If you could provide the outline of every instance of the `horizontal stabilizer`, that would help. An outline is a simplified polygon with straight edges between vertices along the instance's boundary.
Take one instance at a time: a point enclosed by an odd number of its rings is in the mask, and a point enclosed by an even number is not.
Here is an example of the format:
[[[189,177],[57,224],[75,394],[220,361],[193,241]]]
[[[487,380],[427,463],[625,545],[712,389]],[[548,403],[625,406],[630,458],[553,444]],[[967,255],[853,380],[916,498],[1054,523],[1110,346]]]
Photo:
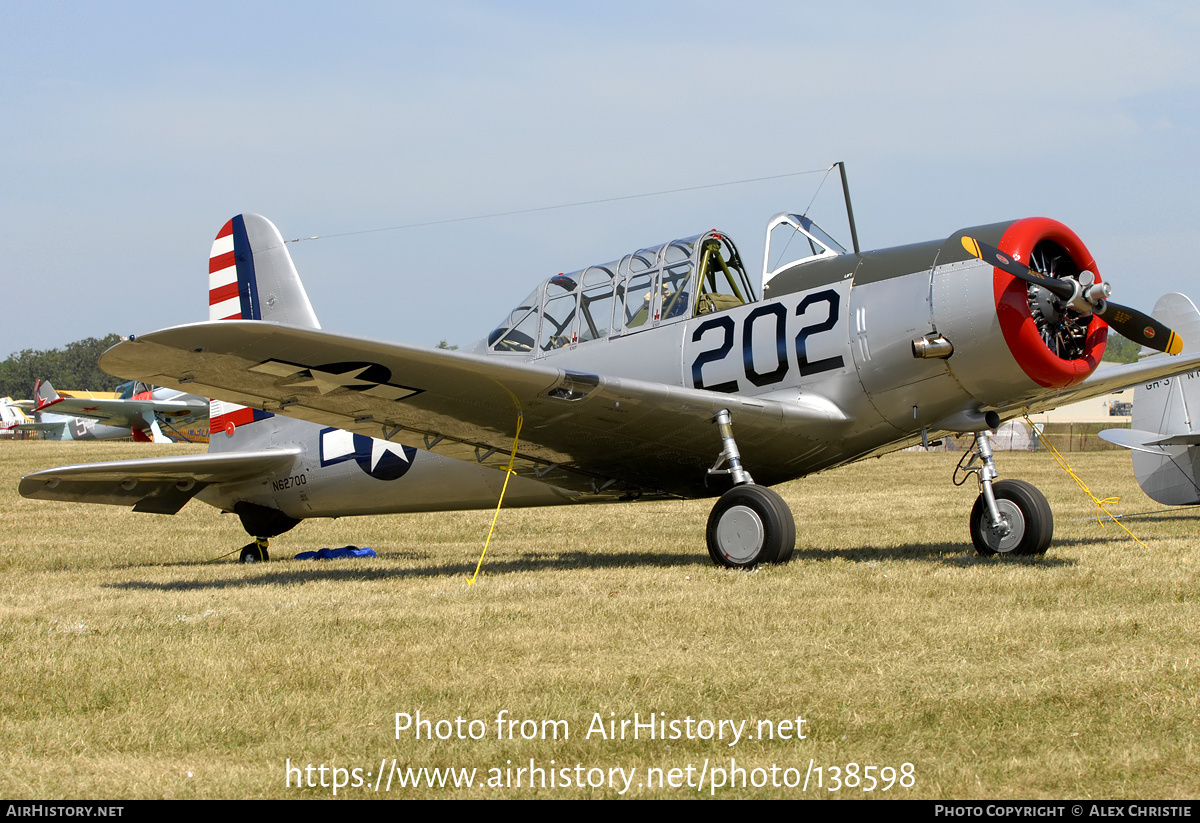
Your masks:
[[[1165,442],[1161,434],[1134,429],[1111,429],[1102,431],[1098,434],[1103,440],[1128,449],[1158,455],[1167,455],[1168,453],[1162,446],[1167,445],[1180,445],[1178,444]],[[1176,438],[1166,438],[1171,441]]]
[[[28,423],[17,424],[14,428],[19,431],[38,432],[59,432],[67,425],[63,422],[34,422]]]
[[[1150,444],[1157,446],[1191,446],[1200,445],[1200,433],[1190,433],[1184,434],[1174,435],[1157,440]]]
[[[72,465],[41,471],[25,476],[19,484],[19,493],[26,498],[130,506],[139,511],[174,514],[194,496],[209,485],[246,480],[288,468],[299,453],[299,449],[271,449],[262,451],[221,454],[203,454]]]

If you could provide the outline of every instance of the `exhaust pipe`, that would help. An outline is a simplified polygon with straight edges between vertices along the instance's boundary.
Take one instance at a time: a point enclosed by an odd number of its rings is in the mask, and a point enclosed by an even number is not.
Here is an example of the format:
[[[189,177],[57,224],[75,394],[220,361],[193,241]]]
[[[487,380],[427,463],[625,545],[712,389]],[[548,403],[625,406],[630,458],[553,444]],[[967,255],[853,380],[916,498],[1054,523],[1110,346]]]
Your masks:
[[[932,331],[923,337],[911,340],[913,357],[919,359],[948,359],[954,352],[953,344],[945,337]]]

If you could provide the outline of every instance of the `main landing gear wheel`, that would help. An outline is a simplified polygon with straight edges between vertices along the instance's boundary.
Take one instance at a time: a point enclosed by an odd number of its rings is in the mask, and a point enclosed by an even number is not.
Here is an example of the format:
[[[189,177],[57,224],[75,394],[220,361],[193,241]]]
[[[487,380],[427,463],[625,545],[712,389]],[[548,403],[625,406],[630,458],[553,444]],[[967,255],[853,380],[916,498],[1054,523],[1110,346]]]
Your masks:
[[[706,536],[709,553],[716,564],[732,568],[750,568],[763,563],[782,563],[790,559],[795,545],[795,524],[788,506],[778,494],[769,488],[752,484],[744,484],[732,488],[723,495],[714,507],[709,517]]]
[[[265,562],[269,561],[268,543],[267,540],[257,540],[248,544],[242,548],[239,559],[240,563],[250,563]]]
[[[981,556],[991,556],[997,553],[1006,553],[1018,555],[1040,555],[1047,551],[1053,535],[1053,514],[1045,497],[1036,487],[1022,480],[1003,480],[992,483],[999,513],[1006,526],[998,529],[992,527],[986,502],[982,494],[976,500],[970,516],[970,529],[973,544]]]

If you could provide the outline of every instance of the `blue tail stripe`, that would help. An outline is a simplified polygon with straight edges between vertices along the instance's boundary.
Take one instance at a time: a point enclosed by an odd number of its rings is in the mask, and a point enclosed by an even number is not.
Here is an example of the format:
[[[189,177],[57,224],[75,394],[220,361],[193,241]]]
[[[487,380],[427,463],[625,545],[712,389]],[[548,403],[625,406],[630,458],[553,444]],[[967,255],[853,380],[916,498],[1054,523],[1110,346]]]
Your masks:
[[[248,237],[243,216],[238,214],[232,221],[235,258],[237,269],[241,314],[242,319],[262,320],[254,266],[254,257]]]

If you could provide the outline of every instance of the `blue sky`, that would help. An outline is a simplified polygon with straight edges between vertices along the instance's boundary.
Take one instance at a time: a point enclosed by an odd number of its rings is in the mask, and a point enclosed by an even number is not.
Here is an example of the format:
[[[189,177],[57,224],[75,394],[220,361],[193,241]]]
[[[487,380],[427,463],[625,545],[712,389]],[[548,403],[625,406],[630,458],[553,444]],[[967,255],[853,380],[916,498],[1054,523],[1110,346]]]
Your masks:
[[[847,161],[861,244],[874,248],[942,237],[961,227],[1031,215],[1054,216],[1081,234],[1120,301],[1149,310],[1161,292],[1178,290],[1200,298],[1195,249],[1200,249],[1200,5],[1148,3],[855,3],[848,9],[791,2],[438,3],[53,3],[0,0],[0,235],[5,293],[0,355],[110,333],[139,333],[207,317],[207,257],[212,238],[227,218],[244,211],[267,215],[287,237],[324,236],[290,247],[323,326],[329,330],[417,344],[468,343],[484,335],[540,279],[715,226],[731,234],[750,266],[760,268],[765,223],[774,212],[806,208],[822,180],[819,175],[399,231],[344,233],[814,170]],[[836,179],[822,186],[810,214],[837,236],[846,236]]]

